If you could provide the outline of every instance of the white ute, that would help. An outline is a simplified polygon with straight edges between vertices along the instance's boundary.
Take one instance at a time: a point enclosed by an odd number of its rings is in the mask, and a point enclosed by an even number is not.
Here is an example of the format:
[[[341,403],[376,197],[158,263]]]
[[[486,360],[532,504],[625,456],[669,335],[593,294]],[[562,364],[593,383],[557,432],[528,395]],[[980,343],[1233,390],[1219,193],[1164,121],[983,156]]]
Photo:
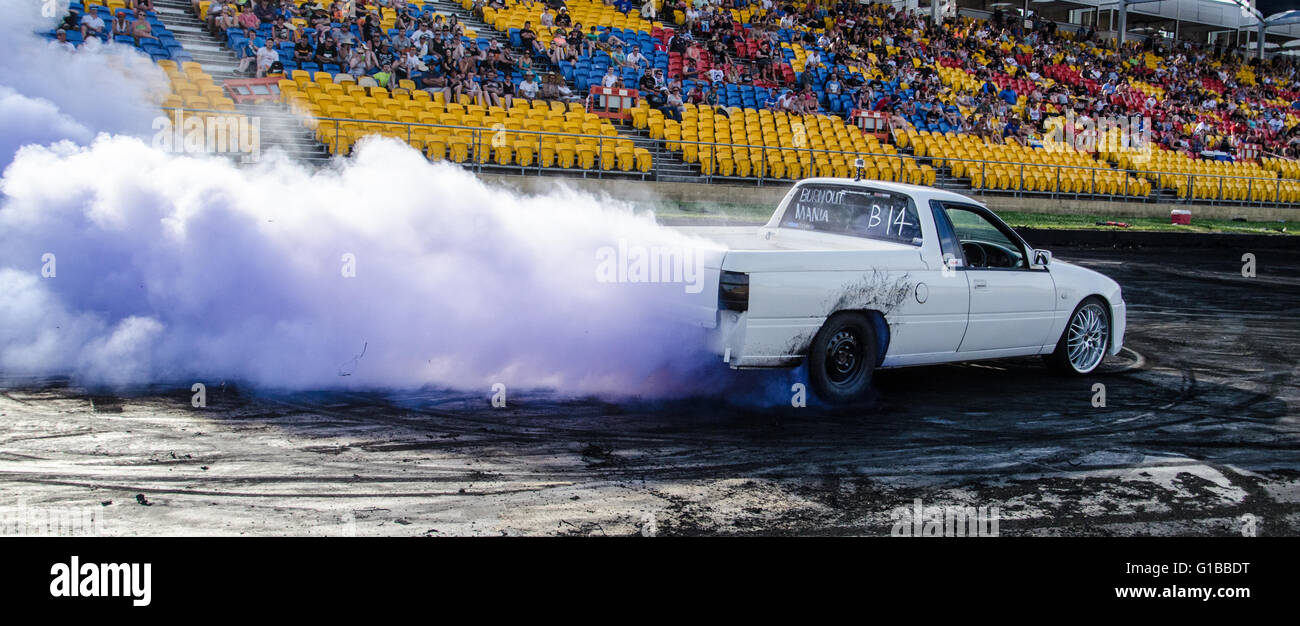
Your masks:
[[[1124,335],[1126,311],[1119,284],[1102,274],[1051,258],[1050,251],[1034,249],[984,205],[963,195],[927,187],[862,180],[816,178],[800,181],[788,193],[767,224],[758,229],[729,227],[685,229],[726,246],[725,253],[711,257],[706,266],[707,286],[717,281],[717,301],[711,324],[712,348],[733,368],[794,367],[807,360],[810,382],[820,397],[833,403],[862,399],[869,387],[874,369],[1042,354],[1055,369],[1074,375],[1094,372],[1106,355],[1119,353]]]

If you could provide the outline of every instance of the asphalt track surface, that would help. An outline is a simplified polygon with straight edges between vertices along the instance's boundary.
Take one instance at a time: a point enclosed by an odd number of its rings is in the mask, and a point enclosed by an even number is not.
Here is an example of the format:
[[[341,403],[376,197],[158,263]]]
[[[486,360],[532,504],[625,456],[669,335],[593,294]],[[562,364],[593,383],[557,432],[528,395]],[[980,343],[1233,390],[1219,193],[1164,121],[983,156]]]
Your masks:
[[[889,535],[899,506],[997,506],[1001,535],[1242,535],[1300,535],[1300,391],[1297,386],[1300,296],[1300,251],[1257,251],[1257,276],[1241,277],[1241,250],[1093,250],[1056,248],[1056,256],[1102,271],[1120,281],[1129,305],[1128,348],[1094,376],[1072,380],[1051,375],[1036,358],[877,372],[875,399],[856,407],[764,405],[717,396],[650,402],[614,402],[539,392],[512,396],[506,409],[491,409],[485,394],[430,390],[397,394],[324,392],[272,396],[210,386],[207,410],[191,409],[189,388],[139,389],[117,395],[87,392],[61,380],[0,380],[0,508],[55,517],[68,511],[97,515],[101,525],[64,530],[119,535],[697,535],[702,534]],[[741,384],[786,386],[797,374],[740,376]],[[1094,406],[1095,383],[1105,385],[1105,407]]]

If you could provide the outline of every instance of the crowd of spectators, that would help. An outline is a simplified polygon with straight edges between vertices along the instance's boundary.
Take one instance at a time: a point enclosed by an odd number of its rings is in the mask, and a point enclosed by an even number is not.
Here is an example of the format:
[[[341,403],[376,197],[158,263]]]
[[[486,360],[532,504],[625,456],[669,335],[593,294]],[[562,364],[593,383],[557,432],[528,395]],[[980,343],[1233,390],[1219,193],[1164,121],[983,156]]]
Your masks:
[[[1033,13],[1029,19],[996,11],[990,20],[950,19],[935,27],[926,12],[900,10],[890,5],[852,0],[796,2],[769,0],[667,0],[656,17],[671,25],[680,17],[683,23],[664,39],[664,47],[681,58],[680,70],[667,77],[637,49],[592,27],[571,23],[562,0],[548,0],[541,24],[565,29],[549,43],[539,41],[530,23],[521,34],[525,52],[547,57],[555,63],[604,50],[612,60],[602,86],[625,87],[619,70],[631,67],[642,71],[637,87],[646,93],[651,106],[678,120],[683,102],[714,104],[725,85],[749,85],[771,88],[763,107],[796,114],[848,114],[852,108],[882,112],[895,128],[918,126],[1024,144],[1039,144],[1062,115],[1081,129],[1102,118],[1151,118],[1141,130],[1162,146],[1186,151],[1231,153],[1242,145],[1256,144],[1275,154],[1300,155],[1300,131],[1286,113],[1300,109],[1300,86],[1295,63],[1286,60],[1258,61],[1234,52],[1180,41],[1172,47],[1160,42],[1133,43],[1124,49],[1090,31],[1071,32]],[[966,72],[983,86],[970,92],[945,82],[935,68],[941,64]],[[789,54],[783,54],[782,44],[798,44],[805,52],[800,71],[791,71]],[[653,12],[630,1],[606,2],[625,12],[635,9],[648,18]],[[749,24],[737,23],[731,9],[753,8]],[[1159,97],[1134,85],[1138,80],[1162,91]],[[1160,61],[1152,68],[1143,61],[1148,52]],[[483,7],[502,0],[478,0]]]
[[[407,0],[356,1],[212,0],[207,13],[208,27],[219,36],[242,31],[241,69],[255,76],[275,72],[289,49],[294,62],[374,78],[380,86],[405,80],[450,99],[465,96],[484,106],[508,106],[518,100],[579,101],[582,97],[552,68],[603,52],[610,60],[601,86],[639,88],[650,105],[679,120],[686,103],[715,105],[728,115],[726,90],[736,84],[764,88],[761,107],[796,114],[847,114],[854,109],[880,112],[896,127],[915,127],[979,135],[993,140],[1033,145],[1043,142],[1050,124],[1064,115],[1081,127],[1101,118],[1150,118],[1147,134],[1161,146],[1189,152],[1233,152],[1243,145],[1260,145],[1270,154],[1300,156],[1300,129],[1287,115],[1300,109],[1300,82],[1295,63],[1281,59],[1262,61],[1214,47],[1144,41],[1122,48],[1090,31],[1075,33],[1032,13],[1029,19],[996,11],[990,20],[948,19],[936,27],[925,12],[901,10],[890,5],[849,0],[665,0],[657,11],[652,0],[604,0],[615,9],[678,25],[663,37],[661,49],[676,56],[669,73],[654,65],[643,49],[598,26],[576,23],[563,0],[525,0],[543,5],[537,25],[527,21],[518,33],[519,46],[474,45],[455,16],[407,10]],[[132,25],[77,23],[88,33],[131,31]],[[958,85],[943,79],[939,66],[963,71],[975,81]],[[506,9],[504,0],[476,0],[472,10]],[[386,10],[397,18],[392,36],[378,25]],[[736,22],[734,9],[749,9],[749,23]],[[629,68],[638,77],[635,84],[623,84]],[[304,19],[307,26],[291,26],[295,17]],[[791,45],[801,48],[797,63]]]
[[[825,25],[825,16],[833,16],[832,25],[817,36],[806,30],[799,39],[812,52],[786,100],[812,104],[809,96],[820,79],[820,94],[851,92],[856,108],[885,112],[894,126],[924,126],[1023,143],[1041,143],[1053,117],[1067,116],[1081,129],[1100,119],[1150,118],[1149,138],[1164,147],[1195,153],[1233,153],[1240,145],[1255,144],[1274,154],[1300,155],[1300,129],[1285,117],[1300,108],[1300,82],[1294,61],[1277,58],[1264,62],[1235,52],[1181,41],[1171,46],[1149,40],[1119,49],[1114,40],[1104,39],[1091,30],[1067,34],[1054,22],[1032,15],[1028,20],[996,11],[988,21],[950,20],[935,28],[925,13],[901,11],[887,5],[865,5],[843,0],[828,13],[806,5],[802,11],[790,6],[765,13],[755,23]],[[983,85],[971,94],[944,83],[935,65],[955,66]],[[844,75],[843,67],[874,68],[876,76]],[[1144,61],[1148,52],[1160,61],[1151,67]],[[1134,85],[1144,82],[1150,92]]]

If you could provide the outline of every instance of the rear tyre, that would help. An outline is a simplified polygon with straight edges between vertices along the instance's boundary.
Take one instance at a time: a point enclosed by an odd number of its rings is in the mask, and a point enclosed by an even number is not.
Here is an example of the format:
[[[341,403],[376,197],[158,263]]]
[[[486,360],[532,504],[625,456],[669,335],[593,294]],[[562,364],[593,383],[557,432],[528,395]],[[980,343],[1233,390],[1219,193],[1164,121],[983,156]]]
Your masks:
[[[1090,296],[1082,301],[1072,313],[1053,353],[1044,357],[1049,366],[1057,372],[1067,375],[1086,375],[1096,370],[1104,359],[1109,350],[1110,336],[1110,317],[1105,301],[1096,296]]]
[[[810,381],[818,397],[830,403],[848,403],[862,400],[869,389],[876,363],[877,347],[873,326],[865,315],[858,313],[843,313],[832,316],[819,331],[811,344],[808,357]]]

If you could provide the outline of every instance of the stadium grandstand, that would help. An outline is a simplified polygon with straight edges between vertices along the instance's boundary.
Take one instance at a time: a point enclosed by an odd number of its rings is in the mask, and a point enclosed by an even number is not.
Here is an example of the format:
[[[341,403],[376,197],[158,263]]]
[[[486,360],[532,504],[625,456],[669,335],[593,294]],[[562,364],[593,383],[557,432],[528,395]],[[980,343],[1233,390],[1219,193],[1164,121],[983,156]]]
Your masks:
[[[1300,12],[1279,12],[1266,0],[984,2],[980,0],[917,2],[730,0],[348,0],[81,0],[48,36],[60,45],[74,47],[109,41],[137,47],[164,68],[173,84],[163,108],[200,114],[239,113],[281,122],[268,137],[303,159],[343,157],[366,135],[384,135],[406,142],[429,157],[488,172],[760,185],[812,176],[842,176],[928,184],[982,194],[1097,196],[1139,202],[1300,203],[1300,58]]]

